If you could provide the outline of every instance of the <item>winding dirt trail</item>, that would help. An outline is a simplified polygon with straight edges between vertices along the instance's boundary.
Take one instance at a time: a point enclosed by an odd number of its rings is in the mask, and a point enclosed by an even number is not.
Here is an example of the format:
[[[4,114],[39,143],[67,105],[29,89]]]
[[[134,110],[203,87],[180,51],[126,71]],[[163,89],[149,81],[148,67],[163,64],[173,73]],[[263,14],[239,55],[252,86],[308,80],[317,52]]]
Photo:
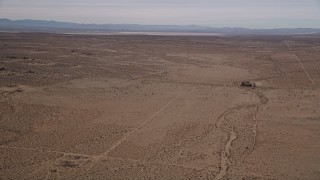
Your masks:
[[[225,148],[221,153],[221,168],[219,174],[213,179],[217,180],[221,179],[225,176],[226,176],[229,165],[231,163],[229,158],[230,154],[230,151],[232,143],[236,138],[237,140],[237,136],[232,127],[232,131],[230,132],[229,139],[225,146]]]
[[[248,151],[241,159],[243,159],[253,151],[256,144],[257,130],[258,121],[256,117],[259,110],[259,107],[268,103],[268,98],[262,93],[257,90],[253,90],[252,92],[254,92],[256,96],[258,96],[260,100],[259,103],[253,104],[235,106],[228,109],[222,114],[219,117],[216,124],[216,128],[220,129],[225,132],[229,133],[229,138],[226,144],[225,143],[225,147],[221,153],[220,168],[221,166],[220,171],[216,177],[213,179],[218,180],[224,178],[227,174],[228,169],[232,162],[231,163],[230,155],[230,151],[232,144],[233,141],[237,139],[237,134],[234,130],[234,127],[230,128],[232,130],[222,129],[221,124],[226,118],[226,116],[235,112],[238,110],[244,109],[248,109],[254,107],[256,107],[253,118],[255,122],[254,127],[252,130],[254,138],[253,142],[249,150]]]

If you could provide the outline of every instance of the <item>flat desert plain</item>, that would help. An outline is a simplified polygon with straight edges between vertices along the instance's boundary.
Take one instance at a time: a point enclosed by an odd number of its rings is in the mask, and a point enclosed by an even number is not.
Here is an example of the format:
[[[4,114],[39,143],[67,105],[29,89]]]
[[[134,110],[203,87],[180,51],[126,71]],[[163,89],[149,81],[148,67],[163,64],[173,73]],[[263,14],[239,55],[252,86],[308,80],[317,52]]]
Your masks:
[[[0,33],[0,179],[320,179],[320,36],[314,35],[279,36],[168,36],[124,35],[113,36],[93,35],[73,35],[18,33]],[[239,86],[245,80],[256,84],[255,88]]]

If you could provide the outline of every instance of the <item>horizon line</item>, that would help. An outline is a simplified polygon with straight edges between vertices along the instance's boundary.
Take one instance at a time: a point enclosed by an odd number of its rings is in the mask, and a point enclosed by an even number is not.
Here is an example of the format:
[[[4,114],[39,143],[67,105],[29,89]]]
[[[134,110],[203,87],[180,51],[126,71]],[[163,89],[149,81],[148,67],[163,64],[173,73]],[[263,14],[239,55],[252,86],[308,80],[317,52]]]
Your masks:
[[[131,25],[150,26],[172,26],[189,27],[187,26],[202,27],[220,29],[228,28],[233,29],[240,29],[259,30],[265,30],[284,29],[320,29],[319,27],[285,27],[265,28],[255,28],[236,26],[227,26],[217,27],[209,25],[203,25],[187,24],[183,25],[175,24],[148,24],[128,23],[82,23],[69,21],[65,21],[50,19],[30,19],[32,18],[21,19],[1,18],[0,16],[0,20],[19,21],[29,21],[27,20],[34,21],[41,21],[52,22],[65,23],[69,23],[81,25]]]

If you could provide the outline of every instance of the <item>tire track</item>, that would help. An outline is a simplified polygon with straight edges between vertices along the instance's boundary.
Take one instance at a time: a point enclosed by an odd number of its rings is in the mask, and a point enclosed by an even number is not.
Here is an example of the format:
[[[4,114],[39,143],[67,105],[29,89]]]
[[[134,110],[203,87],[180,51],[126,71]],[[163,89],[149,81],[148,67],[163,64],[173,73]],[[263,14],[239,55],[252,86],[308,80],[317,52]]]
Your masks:
[[[124,136],[113,145],[106,151],[99,155],[93,158],[92,157],[92,162],[90,166],[84,171],[88,171],[92,169],[94,165],[96,165],[100,159],[107,156],[108,154],[119,146],[132,135],[143,127],[149,122],[162,112],[165,109],[187,92],[187,90],[182,92],[177,95],[167,103],[163,106],[156,112],[148,118],[137,127],[135,128],[126,135]]]
[[[304,66],[300,59],[296,53],[294,53],[294,55],[296,59],[299,63],[301,67],[310,81],[314,88],[316,88],[316,84],[313,80]],[[289,45],[287,41],[284,41],[287,46],[291,52],[293,52],[295,51],[292,51],[292,47]]]
[[[181,97],[186,92],[183,92],[179,94],[166,104],[163,106],[156,112],[146,120],[137,127],[130,132],[122,138],[110,148],[106,151],[99,156],[104,156],[106,155],[116,148],[120,145],[133,134],[137,131],[139,130],[155,117],[159,114],[170,105],[175,101]]]
[[[308,71],[307,71],[299,58],[295,52],[294,54],[301,67],[304,71],[310,81],[314,88],[316,88],[316,84],[315,83],[309,74]]]

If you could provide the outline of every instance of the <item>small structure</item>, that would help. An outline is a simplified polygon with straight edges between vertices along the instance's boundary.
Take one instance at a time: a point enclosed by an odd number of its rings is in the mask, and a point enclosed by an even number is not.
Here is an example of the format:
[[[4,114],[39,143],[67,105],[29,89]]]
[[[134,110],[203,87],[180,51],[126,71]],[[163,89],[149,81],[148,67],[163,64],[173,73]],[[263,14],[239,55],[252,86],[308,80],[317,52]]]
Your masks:
[[[252,83],[248,81],[243,81],[241,84],[242,87],[256,87],[255,83]]]

